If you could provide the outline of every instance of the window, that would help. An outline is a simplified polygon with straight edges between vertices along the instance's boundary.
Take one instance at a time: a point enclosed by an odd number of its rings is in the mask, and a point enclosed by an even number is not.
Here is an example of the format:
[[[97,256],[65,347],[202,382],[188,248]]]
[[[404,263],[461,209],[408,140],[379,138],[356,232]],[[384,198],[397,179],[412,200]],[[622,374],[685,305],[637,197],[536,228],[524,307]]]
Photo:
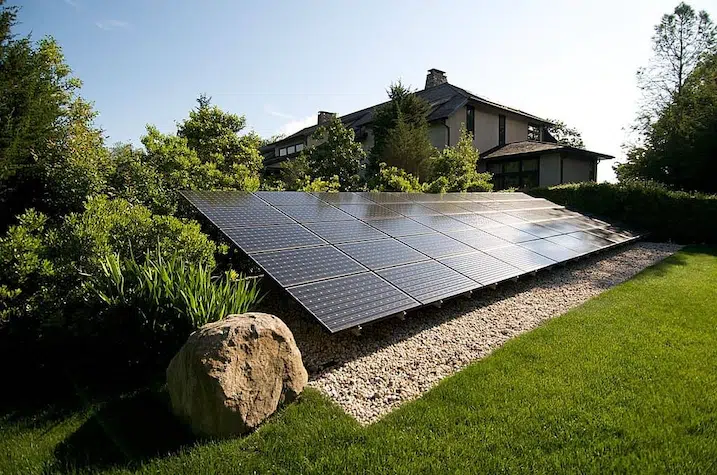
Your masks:
[[[533,124],[528,124],[528,140],[535,141],[540,141],[541,139],[541,128],[539,125]]]
[[[304,149],[304,145],[303,143],[299,143],[299,144],[292,145],[284,147],[279,149],[279,156],[281,157],[289,155],[292,155],[299,152]]]
[[[498,138],[499,145],[504,145],[506,142],[506,117],[503,115],[499,115],[499,119]]]
[[[519,173],[520,171],[520,161],[513,161],[509,162],[505,162],[504,164],[504,168],[503,173]]]
[[[470,133],[475,137],[475,112],[474,107],[469,105],[470,106],[466,106],[466,130]]]
[[[539,158],[530,159],[515,160],[488,164],[488,171],[493,173],[493,183],[496,190],[511,188],[518,188],[522,189],[529,188],[533,188],[539,186]]]
[[[539,159],[532,159],[528,160],[523,160],[522,163],[522,171],[534,171],[538,170],[539,166]]]

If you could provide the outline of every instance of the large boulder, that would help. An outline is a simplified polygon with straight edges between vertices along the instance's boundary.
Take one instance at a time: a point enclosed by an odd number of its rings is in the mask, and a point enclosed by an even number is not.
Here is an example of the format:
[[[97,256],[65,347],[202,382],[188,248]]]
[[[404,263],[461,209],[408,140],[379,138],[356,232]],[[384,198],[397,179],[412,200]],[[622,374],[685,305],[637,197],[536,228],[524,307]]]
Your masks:
[[[301,356],[291,332],[281,320],[274,316],[262,313],[247,313],[239,315],[231,315],[222,320],[205,325],[191,335],[169,364],[167,371],[167,381],[173,412],[189,424],[197,435],[209,437],[228,437],[246,433],[255,428],[276,410],[280,404],[293,400],[303,390],[308,378]]]

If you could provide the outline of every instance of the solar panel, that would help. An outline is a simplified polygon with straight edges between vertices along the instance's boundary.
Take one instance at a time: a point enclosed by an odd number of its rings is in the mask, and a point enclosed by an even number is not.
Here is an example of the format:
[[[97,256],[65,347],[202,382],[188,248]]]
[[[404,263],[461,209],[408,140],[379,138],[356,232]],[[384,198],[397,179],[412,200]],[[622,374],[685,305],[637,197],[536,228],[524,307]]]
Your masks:
[[[453,218],[459,221],[469,225],[472,227],[484,229],[490,227],[500,226],[502,224],[490,218],[489,215],[479,214],[464,214],[452,216]]]
[[[311,248],[286,250],[260,253],[251,255],[253,259],[282,286],[287,287],[323,279],[359,273],[367,269],[332,246],[322,246]]]
[[[440,215],[441,213],[435,210],[425,206],[414,203],[392,203],[388,204],[384,204],[383,206],[395,212],[408,217],[415,216],[421,216]]]
[[[248,206],[236,207],[214,207],[202,213],[215,225],[221,229],[250,226],[278,224],[292,224],[294,221],[276,209],[269,206],[263,203],[259,203]]]
[[[354,220],[353,217],[330,205],[314,204],[315,205],[281,206],[276,206],[279,210],[300,223],[323,222],[334,222],[339,221]]]
[[[470,211],[460,206],[459,203],[443,202],[427,202],[422,205],[426,207],[443,214],[448,215],[465,214],[470,213]]]
[[[386,203],[410,203],[409,193],[399,192],[363,192],[358,194],[359,195],[375,203],[385,204]]]
[[[440,262],[473,280],[478,282],[483,285],[489,285],[516,277],[524,273],[522,270],[505,262],[483,252],[477,251],[475,253],[440,259]]]
[[[345,212],[359,219],[364,220],[378,219],[396,217],[400,217],[401,215],[387,208],[377,204],[342,204],[337,206]]]
[[[367,223],[373,227],[392,237],[397,237],[419,234],[432,233],[436,231],[411,219],[401,217],[403,218],[372,220]]]
[[[406,245],[394,239],[389,238],[375,241],[367,241],[337,245],[338,248],[354,259],[370,269],[373,270],[429,259],[426,256]]]
[[[474,229],[469,225],[450,216],[422,216],[413,218],[416,221],[437,231],[444,232],[466,230]]]
[[[367,272],[344,277],[321,281],[294,287],[288,288],[288,292],[325,326],[330,332],[335,332],[353,327],[417,307],[420,303],[375,274]]]
[[[427,304],[467,292],[480,287],[478,283],[434,260],[388,268],[377,272],[382,277],[392,284],[418,301],[422,304]]]
[[[565,209],[546,200],[533,198],[521,193],[448,193],[444,194],[355,192],[328,193],[278,192],[182,191],[183,195],[228,238],[292,296],[331,333],[416,308],[515,277],[640,237],[596,219]]]
[[[491,249],[484,251],[486,253],[518,268],[525,272],[529,272],[553,265],[557,262],[523,247],[516,245],[511,245],[504,247]]]
[[[284,225],[253,227],[230,229],[222,229],[226,236],[243,251],[248,253],[305,247],[326,244],[323,240],[301,226],[294,224],[289,225]]]
[[[579,253],[544,239],[537,240],[520,243],[519,245],[536,253],[551,259],[557,262],[565,261],[573,258],[579,256]]]
[[[493,235],[487,232],[476,229],[477,230],[467,231],[449,232],[447,235],[477,250],[483,250],[498,247],[502,247],[510,244],[510,242]]]
[[[536,239],[536,236],[533,235],[510,226],[505,225],[505,226],[496,227],[492,227],[486,230],[486,232],[512,243],[517,243]]]
[[[407,245],[432,258],[438,258],[453,255],[469,253],[474,251],[474,249],[466,245],[443,234],[433,233],[435,234],[426,234],[402,237],[398,239]]]
[[[313,192],[312,195],[327,203],[334,204],[369,204],[373,202],[353,192]]]
[[[259,191],[254,193],[255,195],[268,203],[274,205],[307,205],[318,204],[319,199],[315,196],[309,193],[293,191],[277,192],[263,191]]]
[[[330,243],[335,244],[357,241],[365,241],[385,238],[388,236],[373,227],[360,221],[354,219],[353,221],[342,221],[339,226],[334,222],[325,222],[307,223],[305,226],[311,231]]]

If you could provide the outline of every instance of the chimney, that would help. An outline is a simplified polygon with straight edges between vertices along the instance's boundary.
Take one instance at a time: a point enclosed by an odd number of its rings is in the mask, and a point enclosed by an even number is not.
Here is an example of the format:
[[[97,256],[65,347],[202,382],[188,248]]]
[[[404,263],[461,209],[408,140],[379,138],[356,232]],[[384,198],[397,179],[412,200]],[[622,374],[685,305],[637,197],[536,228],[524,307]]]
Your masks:
[[[435,69],[429,69],[428,73],[426,78],[425,89],[447,83],[447,78],[445,72],[434,68]]]
[[[330,122],[336,117],[336,113],[329,112],[325,111],[319,111],[318,114],[317,124],[320,126],[324,125]]]

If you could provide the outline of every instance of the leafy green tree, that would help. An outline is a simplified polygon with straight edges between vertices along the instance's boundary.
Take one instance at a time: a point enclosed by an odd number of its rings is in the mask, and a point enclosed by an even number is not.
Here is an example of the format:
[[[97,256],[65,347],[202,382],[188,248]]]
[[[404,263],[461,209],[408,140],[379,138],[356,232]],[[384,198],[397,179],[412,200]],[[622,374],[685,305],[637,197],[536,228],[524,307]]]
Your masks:
[[[647,131],[643,146],[629,149],[627,155],[627,162],[616,166],[616,173],[620,181],[628,181],[632,179],[653,180],[681,189],[702,191],[712,193],[717,192],[717,162],[714,157],[717,146],[717,53],[704,59],[685,81],[680,92],[671,104],[667,106]]]
[[[304,160],[312,178],[327,180],[334,176],[338,178],[340,189],[346,191],[355,189],[360,185],[361,179],[360,175],[364,166],[366,154],[361,144],[355,141],[354,131],[345,127],[339,118],[335,118],[329,123],[320,127],[314,132],[313,137],[319,144],[302,150],[300,157],[300,161],[291,168],[295,168]]]
[[[551,124],[547,126],[547,130],[550,135],[557,140],[557,143],[577,148],[584,149],[585,147],[581,133],[575,128],[570,127],[564,122],[560,120],[548,120]]]
[[[163,134],[154,126],[147,126],[147,134],[140,139],[145,150],[135,149],[127,145],[116,146],[111,153],[114,166],[108,177],[111,193],[134,203],[142,204],[158,214],[176,214],[180,200],[179,191],[183,189],[232,189],[248,191],[258,190],[260,183],[259,171],[262,167],[262,159],[258,151],[259,138],[254,134],[239,136],[239,132],[244,128],[244,118],[224,112],[215,106],[210,106],[208,98],[201,96],[198,109],[190,111],[190,117],[179,124],[178,134]]]
[[[19,10],[15,7],[3,7],[0,11],[0,228],[4,229],[14,216],[32,206],[55,215],[81,209],[82,203],[87,196],[103,188],[106,173],[110,166],[104,149],[102,131],[93,125],[95,114],[91,106],[77,95],[82,82],[72,76],[70,68],[65,62],[61,49],[54,39],[48,37],[34,43],[29,36],[18,37],[12,33]]]
[[[717,30],[706,11],[695,12],[693,8],[682,1],[674,10],[672,14],[664,14],[659,24],[655,26],[653,38],[653,55],[646,67],[639,69],[637,74],[639,86],[643,94],[643,99],[637,125],[638,130],[644,131],[681,92],[686,80],[705,56],[715,52]]]
[[[477,173],[477,166],[480,154],[473,144],[473,136],[462,125],[459,140],[455,146],[447,147],[441,151],[439,155],[431,161],[431,176],[433,181],[428,187],[428,191],[433,192],[478,191],[488,191],[492,189],[491,178],[491,173]]]
[[[181,122],[178,126],[177,136],[186,140],[187,146],[195,152],[202,163],[213,163],[222,173],[230,175],[239,173],[246,174],[257,178],[263,164],[262,157],[258,149],[261,145],[262,140],[256,133],[240,134],[246,127],[245,117],[223,111],[218,107],[211,104],[211,98],[202,94],[198,99],[198,107],[189,113],[189,118]]]
[[[374,136],[374,144],[369,159],[369,174],[379,173],[379,163],[383,162],[391,166],[404,167],[410,173],[420,176],[424,164],[435,152],[428,137],[428,127],[427,118],[430,111],[430,105],[399,81],[390,85],[388,91],[389,101],[374,110],[372,128]],[[406,151],[401,146],[410,146],[411,152]]]

